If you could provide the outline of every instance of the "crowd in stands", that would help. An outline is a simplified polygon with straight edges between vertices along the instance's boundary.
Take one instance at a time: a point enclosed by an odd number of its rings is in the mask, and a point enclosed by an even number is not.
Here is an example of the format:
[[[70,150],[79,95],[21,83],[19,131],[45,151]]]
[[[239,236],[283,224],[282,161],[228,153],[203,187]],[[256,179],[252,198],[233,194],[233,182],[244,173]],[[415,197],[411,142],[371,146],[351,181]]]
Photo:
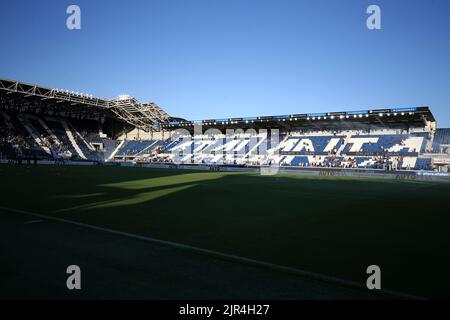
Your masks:
[[[165,164],[169,163],[173,163],[173,159],[169,156],[171,155],[150,155],[152,156],[140,157],[138,160],[137,158],[137,162],[144,163],[165,163]]]
[[[368,158],[364,157],[338,157],[335,155],[328,156],[314,156],[310,157],[311,161],[305,157],[304,161],[299,161],[294,165],[299,167],[322,168],[358,168],[362,167],[374,169],[387,169],[394,170],[398,169],[398,165],[402,161],[397,158],[399,157],[380,156]],[[281,162],[281,166],[292,166],[292,161],[291,163]],[[365,161],[368,163],[361,165]]]
[[[369,131],[299,132],[291,132],[276,143],[272,143],[268,147],[269,138],[263,138],[266,148],[259,146],[253,150],[253,146],[261,141],[261,137],[244,135],[209,137],[200,136],[175,143],[165,150],[166,154],[171,152],[173,161],[180,163],[218,164],[271,165],[298,167],[366,168],[387,170],[406,169],[431,169],[431,159],[419,158],[428,143],[429,132],[418,131],[409,133],[405,130],[380,130],[367,135]],[[257,155],[262,157],[255,157],[255,150]]]
[[[82,139],[72,131],[73,141],[72,143],[61,123],[57,118],[47,122],[43,117],[38,122],[38,117],[33,114],[32,122],[22,121],[20,117],[16,114],[10,114],[3,112],[0,116],[0,158],[12,160],[19,159],[33,159],[48,160],[64,158],[74,160],[85,160],[76,151],[75,144],[82,149],[87,147]],[[88,157],[97,155],[93,151],[92,154],[88,153]]]
[[[265,134],[206,135],[187,138],[156,140],[127,140],[122,143],[108,139],[102,147],[92,146],[91,141],[101,144],[106,139],[99,134],[99,129],[92,124],[92,130],[86,130],[80,121],[77,128],[68,120],[39,118],[35,116],[29,116],[31,125],[25,129],[23,123],[10,115],[11,120],[9,124],[0,126],[0,157],[20,157],[32,155],[42,157],[79,159],[84,158],[99,161],[107,160],[103,153],[103,158],[98,157],[99,150],[109,146],[108,156],[119,161],[132,160],[148,163],[191,163],[219,165],[274,165],[296,167],[341,168],[365,168],[391,170],[402,169],[429,170],[432,166],[432,161],[423,154],[431,148],[430,133],[424,131],[392,130],[333,130],[284,132],[278,137]],[[442,129],[436,134],[433,146],[435,152],[442,152],[442,147],[438,148],[437,143],[450,142],[450,130]],[[34,130],[27,137],[27,131]]]
[[[50,135],[46,136],[41,134],[40,139],[40,140],[45,147],[49,148],[49,149],[52,153],[54,157],[63,157],[67,158],[71,156],[72,156],[72,154],[69,150],[67,146],[63,145],[65,144],[59,140],[56,136],[52,135]]]
[[[20,156],[25,153],[32,148],[27,141],[25,137],[12,131],[10,128],[6,127],[0,126],[0,151],[1,157],[15,157]]]

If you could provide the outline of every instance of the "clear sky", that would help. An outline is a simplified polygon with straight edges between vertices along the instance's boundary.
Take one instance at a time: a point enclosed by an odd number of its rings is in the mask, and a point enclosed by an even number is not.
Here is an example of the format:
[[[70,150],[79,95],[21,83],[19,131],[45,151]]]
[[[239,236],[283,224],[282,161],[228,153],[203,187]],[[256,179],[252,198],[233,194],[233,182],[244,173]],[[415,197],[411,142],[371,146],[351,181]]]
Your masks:
[[[2,32],[0,51],[0,77],[88,93],[107,98],[114,98],[121,94],[130,94],[143,102],[154,101],[172,115],[190,119],[202,119],[368,109],[427,105],[431,107],[441,127],[450,127],[450,0],[444,0],[307,0],[144,0],[140,1],[60,0],[0,1],[0,25]],[[366,9],[372,3],[381,7],[382,30],[368,30],[366,26]],[[72,3],[81,7],[81,30],[67,30],[66,25],[66,9]]]

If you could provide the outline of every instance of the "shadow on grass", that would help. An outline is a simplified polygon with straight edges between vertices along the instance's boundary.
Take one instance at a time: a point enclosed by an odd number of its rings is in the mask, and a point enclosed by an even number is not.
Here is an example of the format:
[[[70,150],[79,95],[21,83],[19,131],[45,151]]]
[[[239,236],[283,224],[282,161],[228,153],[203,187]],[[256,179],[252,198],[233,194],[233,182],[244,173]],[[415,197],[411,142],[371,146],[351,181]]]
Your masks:
[[[434,297],[449,297],[447,285],[450,281],[450,265],[448,227],[450,219],[443,207],[450,190],[450,185],[426,181],[405,182],[342,177],[262,176],[256,174],[127,168],[60,167],[39,167],[2,170],[1,175],[8,183],[0,185],[3,194],[2,205],[63,217],[91,224],[182,243],[349,279],[365,283],[367,265],[378,264],[382,269],[382,287],[418,295]]]

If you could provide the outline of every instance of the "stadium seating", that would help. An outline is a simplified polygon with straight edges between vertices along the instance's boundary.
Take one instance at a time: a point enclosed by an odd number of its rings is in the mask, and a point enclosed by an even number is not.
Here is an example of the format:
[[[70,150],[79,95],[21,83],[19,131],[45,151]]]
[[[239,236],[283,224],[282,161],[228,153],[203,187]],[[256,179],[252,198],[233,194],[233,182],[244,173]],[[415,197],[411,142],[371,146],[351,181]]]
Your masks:
[[[418,155],[419,152],[424,152],[426,140],[423,136],[417,135],[407,135],[400,134],[396,135],[363,135],[351,136],[341,154],[364,155],[379,155],[383,154],[394,155]]]
[[[450,128],[444,128],[442,129],[437,129],[435,134],[434,137],[432,149],[433,154],[434,153],[440,153],[441,151],[440,146],[443,145],[450,145]]]
[[[339,148],[343,143],[345,136],[290,136],[278,145],[278,149],[283,152],[295,152],[296,154],[313,155],[325,155],[331,153],[336,153]]]
[[[136,156],[143,152],[147,150],[155,148],[161,145],[161,141],[153,140],[129,140],[131,141],[126,141],[119,149],[116,153],[115,157]]]
[[[52,158],[50,150],[44,150],[38,142],[38,138],[35,134],[34,138],[30,131],[22,123],[17,116],[5,112],[1,112],[4,121],[4,125],[2,128],[2,140],[4,145],[9,144],[9,147],[3,147],[4,153],[10,156],[14,159],[24,157],[44,159],[48,159]]]
[[[439,152],[441,145],[450,143],[450,129],[437,129],[432,146],[429,132],[414,132],[410,133],[387,130],[369,132],[360,130],[333,132],[322,131],[285,132],[279,137],[271,136],[266,133],[254,134],[230,134],[198,135],[193,137],[181,136],[175,139],[153,140],[127,140],[120,142],[100,136],[99,122],[68,119],[58,117],[21,113],[16,114],[1,110],[0,115],[1,126],[0,137],[0,158],[35,157],[39,159],[50,159],[65,158],[75,160],[90,160],[99,161],[133,159],[140,161],[218,164],[243,164],[252,165],[271,164],[295,167],[336,167],[381,169],[390,168],[428,170],[433,166],[432,160],[423,155],[428,151]]]
[[[177,162],[211,163],[214,164],[238,164],[246,162],[257,162],[255,156],[266,153],[270,144],[267,144],[268,140],[265,134],[258,135],[239,134],[228,136],[223,135],[211,136],[197,136],[193,138],[189,137],[180,137],[174,141],[168,140],[164,142],[164,152],[172,154],[172,159]]]
[[[163,154],[167,155],[164,159],[179,163],[222,164],[277,164],[282,166],[305,167],[337,167],[383,169],[387,168],[414,169],[430,169],[432,164],[431,159],[417,157],[425,151],[429,133],[395,134],[363,134],[356,132],[337,134],[314,133],[309,135],[292,132],[279,142],[264,134],[254,135],[247,134],[225,135],[200,135],[193,137],[180,137],[174,140],[170,139],[158,142]],[[156,141],[126,141],[117,153],[116,157],[132,156],[141,155],[140,160],[145,161],[152,161],[159,158],[152,154]]]
[[[407,169],[431,168],[431,159],[416,161],[419,154],[425,152],[425,148],[429,137],[429,133],[393,134],[360,134],[360,132],[351,132],[331,135],[327,134],[317,135],[311,135],[299,134],[294,132],[279,144],[275,149],[279,153],[287,156],[283,157],[272,156],[273,162],[278,163],[283,166],[307,166],[361,168],[382,169],[388,167],[409,168]],[[306,155],[306,157],[301,157],[297,155]]]
[[[73,128],[68,120],[54,117],[42,117],[32,114],[12,114],[2,111],[0,115],[3,119],[1,138],[2,141],[1,154],[7,154],[9,158],[33,158],[46,160],[63,158],[75,160],[100,160],[99,153],[80,136]]]

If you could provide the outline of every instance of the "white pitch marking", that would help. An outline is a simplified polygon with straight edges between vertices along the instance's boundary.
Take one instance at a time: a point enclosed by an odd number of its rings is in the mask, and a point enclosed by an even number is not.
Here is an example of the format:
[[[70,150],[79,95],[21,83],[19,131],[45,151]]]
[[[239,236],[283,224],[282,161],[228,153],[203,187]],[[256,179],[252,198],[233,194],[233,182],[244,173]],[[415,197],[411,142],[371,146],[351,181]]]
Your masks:
[[[43,222],[43,220],[31,220],[29,221],[23,223],[25,224],[31,224]]]
[[[1,210],[20,213],[34,216],[43,219],[55,221],[79,226],[108,233],[114,234],[145,241],[174,248],[187,250],[201,254],[236,262],[242,263],[253,266],[257,266],[278,271],[285,272],[318,280],[324,282],[338,284],[344,286],[358,289],[367,290],[365,285],[357,282],[317,273],[291,267],[288,267],[271,263],[238,256],[184,244],[129,233],[112,229],[92,225],[55,217],[45,215],[23,210],[0,206]],[[373,292],[374,293],[381,293],[404,299],[422,300],[425,298],[392,290],[381,289]]]

